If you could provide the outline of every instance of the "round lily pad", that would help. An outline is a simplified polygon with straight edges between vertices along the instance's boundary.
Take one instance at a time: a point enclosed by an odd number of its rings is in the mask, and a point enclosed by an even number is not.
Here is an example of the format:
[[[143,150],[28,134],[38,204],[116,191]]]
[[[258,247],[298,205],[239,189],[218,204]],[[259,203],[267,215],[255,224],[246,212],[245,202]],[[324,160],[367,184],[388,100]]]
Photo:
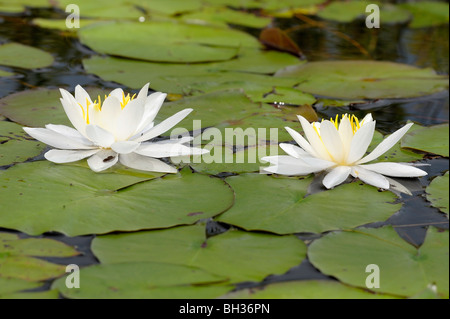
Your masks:
[[[14,73],[6,71],[0,69],[0,77],[5,77],[14,75]]]
[[[293,281],[274,283],[262,287],[250,288],[240,290],[226,294],[223,298],[232,299],[337,299],[396,299],[397,297],[389,295],[372,293],[362,289],[344,285],[336,281],[314,280],[304,280],[300,281]]]
[[[180,265],[150,262],[127,262],[118,264],[96,265],[80,269],[80,288],[74,289],[67,288],[64,277],[55,281],[52,287],[68,298],[97,299],[116,299],[169,298],[173,299],[214,298],[232,289],[232,286],[216,284],[227,280],[226,278],[212,274],[204,270],[193,267]]]
[[[28,69],[41,68],[49,66],[53,63],[54,59],[53,59],[52,55],[42,50],[29,46],[18,43],[8,43],[0,45],[0,65],[3,65]]]
[[[437,1],[421,1],[419,2],[409,2],[400,4],[399,7],[403,8],[412,13],[413,18],[408,27],[415,28],[422,28],[435,26],[449,23],[449,4],[445,2]]]
[[[320,61],[318,62],[311,62],[279,70],[275,75],[279,77],[295,78],[300,84],[296,87],[305,92],[328,97],[347,99],[359,99],[402,98],[423,96],[441,91],[448,88],[448,76],[438,75],[430,68],[422,69],[409,65],[390,62],[376,61]]]
[[[106,173],[96,174],[89,169],[66,165],[59,165],[44,161],[16,165],[5,171],[0,171],[0,198],[3,208],[0,213],[0,227],[15,229],[35,235],[48,231],[57,231],[70,236],[97,233],[105,233],[118,230],[127,231],[150,228],[162,228],[182,224],[191,224],[200,219],[207,218],[220,213],[233,203],[233,194],[229,187],[220,180],[199,174],[192,174],[188,168],[179,174],[152,179],[117,173]]]
[[[260,47],[258,41],[250,35],[240,31],[224,28],[181,23],[159,22],[130,23],[125,22],[105,22],[80,29],[79,34],[81,42],[97,52],[113,55],[151,61],[166,62],[203,62],[228,60],[236,56],[240,47]]]
[[[394,294],[400,296],[412,296],[426,289],[428,285],[433,284],[437,286],[438,296],[448,299],[449,291],[449,276],[448,272],[449,264],[448,256],[449,250],[449,231],[440,232],[431,226],[428,230],[424,244],[417,249],[399,237],[395,230],[391,226],[375,229],[362,229],[331,233],[315,241],[309,246],[308,255],[313,265],[326,274],[338,278],[341,282],[364,288],[368,288],[373,291]],[[379,267],[379,288],[366,286],[366,279],[373,271],[366,272],[367,266],[373,264]]]
[[[378,192],[376,188],[354,182],[342,185],[333,189],[306,196],[311,178],[302,179],[294,178],[281,178],[259,174],[244,174],[237,176],[233,176],[226,179],[235,191],[235,204],[227,211],[216,219],[248,230],[262,230],[280,234],[285,234],[303,232],[319,233],[332,230],[352,228],[376,221],[384,221],[400,209],[401,204],[394,204],[396,197],[392,192]]]
[[[433,206],[439,208],[443,213],[449,214],[449,171],[442,176],[436,177],[429,185],[426,190],[427,196],[427,200],[431,202]]]
[[[414,129],[411,129],[403,138],[401,144],[402,148],[408,148],[421,151],[423,152],[435,154],[447,157],[449,156],[449,124],[443,124],[439,125],[427,127],[413,126]]]
[[[232,283],[244,281],[259,281],[271,274],[280,274],[297,265],[305,258],[306,250],[305,244],[294,236],[277,236],[260,233],[252,233],[231,229],[221,234],[206,238],[204,225],[197,224],[192,226],[183,226],[170,229],[126,234],[114,234],[96,237],[92,244],[92,250],[103,264],[116,264],[124,261],[131,262],[161,262],[201,268],[211,273],[225,277]]]
[[[28,159],[38,155],[46,148],[45,144],[35,140],[28,136],[20,125],[6,121],[0,121],[0,166],[9,165],[14,163],[26,161]]]
[[[18,281],[22,280],[34,282],[52,278],[59,276],[65,272],[65,266],[51,263],[34,257],[67,257],[79,254],[75,249],[62,243],[50,239],[40,238],[33,238],[21,239],[15,234],[0,232],[0,283],[3,281],[6,287],[0,288],[0,295],[3,293],[10,293],[27,288],[29,286]],[[7,280],[1,278],[11,279],[12,278],[20,280]]]

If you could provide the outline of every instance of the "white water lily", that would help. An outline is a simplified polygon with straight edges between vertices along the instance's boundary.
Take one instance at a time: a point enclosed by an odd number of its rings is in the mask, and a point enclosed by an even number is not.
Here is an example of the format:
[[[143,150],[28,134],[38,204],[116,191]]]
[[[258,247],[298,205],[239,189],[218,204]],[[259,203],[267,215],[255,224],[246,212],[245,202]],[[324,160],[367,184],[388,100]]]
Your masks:
[[[288,155],[281,156],[270,156],[261,158],[273,165],[263,168],[264,172],[286,175],[306,175],[323,171],[327,172],[322,184],[329,189],[344,182],[350,175],[368,184],[384,189],[388,189],[390,185],[389,180],[382,175],[394,177],[420,177],[428,174],[424,171],[406,163],[400,163],[384,162],[367,164],[385,153],[398,142],[413,124],[407,124],[386,138],[369,154],[365,155],[373,137],[376,123],[370,114],[366,115],[360,122],[356,117],[345,114],[339,122],[338,118],[310,124],[303,116],[298,116],[302,126],[306,139],[296,131],[288,127],[285,128],[299,146],[280,142],[280,146]]]
[[[177,169],[165,163],[157,158],[190,155],[198,155],[207,152],[199,148],[192,148],[182,144],[190,141],[190,137],[173,140],[150,141],[173,127],[186,117],[193,109],[184,109],[154,126],[154,120],[167,95],[158,91],[147,96],[149,84],[147,83],[136,96],[125,95],[122,89],[118,88],[112,91],[102,102],[99,96],[97,100],[92,101],[88,93],[79,85],[75,87],[75,97],[65,90],[60,88],[62,97],[60,100],[67,115],[74,128],[62,125],[49,124],[42,128],[23,128],[29,135],[55,148],[45,153],[45,159],[57,163],[65,163],[77,161],[86,158],[89,166],[95,172],[103,171],[119,162],[126,166],[141,170],[171,173],[176,173]]]

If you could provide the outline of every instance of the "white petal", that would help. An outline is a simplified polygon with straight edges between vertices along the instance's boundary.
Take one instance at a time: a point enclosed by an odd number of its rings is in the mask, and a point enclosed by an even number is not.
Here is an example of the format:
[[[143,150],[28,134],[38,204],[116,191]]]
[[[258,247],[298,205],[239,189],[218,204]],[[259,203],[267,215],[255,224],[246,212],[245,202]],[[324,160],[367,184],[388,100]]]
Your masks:
[[[183,144],[191,141],[195,138],[191,136],[184,136],[178,139],[169,139],[161,140],[153,143],[160,144]]]
[[[188,108],[181,111],[173,115],[160,123],[149,130],[143,133],[138,137],[133,140],[135,140],[139,142],[147,141],[148,140],[158,136],[164,133],[176,125],[186,117],[193,109]]]
[[[353,137],[353,131],[350,120],[349,120],[348,116],[344,116],[339,125],[339,132],[341,139],[344,151],[345,156],[344,154],[345,160],[348,156],[348,155]]]
[[[136,154],[137,153],[129,153],[131,154],[120,155],[120,162],[124,165],[135,169],[149,171],[167,173],[178,173],[177,169],[157,159]]]
[[[338,162],[342,162],[344,159],[344,150],[340,135],[334,124],[327,120],[322,122],[320,128],[320,133],[323,143],[327,150],[333,161]]]
[[[418,168],[409,165],[398,163],[384,162],[380,162],[382,163],[368,164],[364,165],[360,165],[360,167],[363,167],[368,170],[384,175],[395,177],[419,177],[427,175],[426,172]]]
[[[60,100],[62,104],[66,114],[69,120],[76,129],[83,135],[85,135],[85,131],[86,123],[84,116],[85,111],[82,106],[79,105],[70,93],[62,89],[60,89],[63,98]]]
[[[264,167],[263,170],[267,172],[280,174],[285,175],[306,175],[317,172],[318,172],[324,169],[321,167],[313,166],[309,165],[302,161],[290,156],[283,155],[279,156],[269,156],[261,158],[262,161],[270,162],[274,166]]]
[[[48,124],[44,127],[50,130],[66,136],[78,141],[83,144],[88,145],[94,146],[92,142],[83,136],[80,132],[73,128],[64,125],[60,125]]]
[[[88,104],[86,103],[88,100],[91,105],[92,103],[92,101],[88,93],[79,85],[78,84],[75,88],[75,100],[79,103],[84,106],[85,106]]]
[[[125,140],[129,139],[133,135],[134,135],[142,118],[144,110],[143,102],[137,99],[134,99],[127,104],[123,109],[120,114],[117,121],[117,128],[115,133],[117,140]]]
[[[111,149],[116,152],[120,154],[128,154],[136,150],[140,145],[140,143],[139,142],[131,141],[118,141],[120,142],[116,142],[111,145]]]
[[[286,143],[280,143],[279,145],[282,150],[283,150],[289,155],[296,158],[299,158],[303,156],[311,156],[311,155],[301,148],[295,145]]]
[[[114,90],[110,92],[109,97],[115,97],[118,101],[122,101],[124,96],[124,92],[121,88],[118,88],[114,89]]]
[[[119,99],[112,95],[107,97],[102,106],[101,113],[101,126],[107,130],[112,133],[116,131],[118,118],[122,111]]]
[[[393,133],[382,141],[372,152],[360,160],[359,159],[358,164],[361,164],[369,162],[376,159],[377,158],[382,155],[395,145],[406,133],[413,124],[414,123],[409,123],[395,132]]]
[[[108,150],[101,150],[95,154],[88,159],[87,162],[89,166],[93,171],[98,172],[102,171],[111,167],[117,163],[118,159],[118,155],[114,151]]]
[[[371,113],[369,113],[360,121],[360,125],[363,125],[369,123],[373,121],[373,117],[372,117]]]
[[[209,152],[208,150],[204,150],[199,148],[192,148],[181,144],[173,143],[146,143],[141,145],[135,152],[135,153],[146,156],[158,158],[179,156],[192,155],[201,155]]]
[[[304,156],[299,158],[299,159],[307,165],[312,167],[316,167],[318,172],[319,171],[328,169],[331,167],[336,166],[336,163],[334,162],[325,160],[318,158],[308,156]]]
[[[95,147],[91,145],[86,145],[82,143],[78,140],[76,140],[68,136],[66,136],[51,130],[43,128],[32,128],[24,127],[23,129],[31,136],[36,139],[46,144],[59,149],[91,149]]]
[[[159,92],[155,92],[150,95],[146,98],[144,109],[144,112],[142,120],[138,127],[137,132],[140,132],[144,130],[147,126],[153,122],[163,103],[167,95],[167,94]]]
[[[304,150],[311,155],[317,157],[318,155],[313,149],[309,143],[301,134],[294,130],[289,127],[285,127],[285,128],[298,145]]]
[[[315,152],[320,158],[327,160],[331,160],[331,158],[326,149],[321,139],[311,124],[303,117],[299,115],[298,116],[298,117],[302,125],[303,130],[306,136],[308,141]]]
[[[367,150],[373,138],[373,135],[375,130],[375,126],[376,122],[372,121],[360,127],[356,132],[353,137],[348,155],[346,162],[351,164],[357,161],[363,157]]]
[[[95,154],[96,153],[100,151],[100,149],[94,149],[92,150],[51,150],[45,153],[45,158],[50,161],[56,163],[63,163],[74,162],[85,158]]]
[[[86,128],[86,133],[88,138],[94,143],[99,146],[104,147],[110,147],[115,141],[114,135],[102,128],[96,125],[89,124]]]
[[[362,181],[368,184],[376,187],[385,189],[389,189],[389,182],[385,177],[380,174],[367,170],[360,166],[356,166],[352,167],[352,173],[351,171],[352,176],[359,178]]]
[[[137,99],[142,101],[140,102],[144,102],[146,100],[148,93],[149,85],[150,83],[148,82],[142,87],[136,98]]]
[[[328,173],[323,180],[323,184],[326,188],[330,189],[340,184],[346,180],[349,175],[351,171],[351,167],[345,166],[337,166]]]

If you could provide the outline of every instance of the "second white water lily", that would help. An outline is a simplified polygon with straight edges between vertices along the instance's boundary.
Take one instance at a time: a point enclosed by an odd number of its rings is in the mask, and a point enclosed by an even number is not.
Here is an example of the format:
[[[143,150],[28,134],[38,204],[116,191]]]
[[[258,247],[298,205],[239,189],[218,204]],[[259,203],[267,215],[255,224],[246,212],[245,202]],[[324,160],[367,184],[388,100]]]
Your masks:
[[[98,172],[106,169],[114,165],[119,161],[126,166],[141,170],[172,173],[177,173],[176,169],[157,158],[190,155],[196,155],[205,153],[203,149],[189,147],[183,144],[190,141],[190,137],[173,140],[165,140],[151,143],[152,139],[164,133],[176,125],[190,113],[193,109],[184,109],[156,125],[154,120],[164,101],[166,94],[160,92],[156,92],[147,96],[149,84],[145,84],[136,97],[127,95],[119,88],[112,91],[103,101],[99,98],[93,101],[87,92],[79,84],[75,90],[75,97],[64,89],[60,89],[62,97],[61,102],[68,117],[74,128],[62,125],[47,124],[45,128],[23,128],[29,135],[55,148],[44,155],[47,160],[57,163],[64,163],[77,161],[86,158],[89,166],[92,170]]]
[[[339,122],[338,118],[310,124],[303,116],[298,116],[305,134],[306,139],[299,133],[288,127],[286,129],[300,147],[282,142],[279,146],[289,155],[281,156],[269,156],[262,159],[271,163],[271,166],[264,168],[264,172],[286,175],[306,175],[323,171],[328,172],[323,180],[323,185],[328,188],[332,188],[342,183],[351,175],[358,178],[368,184],[384,189],[388,189],[390,185],[389,180],[382,175],[394,177],[419,177],[427,175],[425,171],[406,163],[399,163],[383,162],[371,164],[365,164],[376,159],[395,145],[409,129],[413,124],[407,124],[386,138],[369,154],[365,155],[373,137],[376,123],[370,113],[360,121],[354,116],[349,116],[345,114]]]

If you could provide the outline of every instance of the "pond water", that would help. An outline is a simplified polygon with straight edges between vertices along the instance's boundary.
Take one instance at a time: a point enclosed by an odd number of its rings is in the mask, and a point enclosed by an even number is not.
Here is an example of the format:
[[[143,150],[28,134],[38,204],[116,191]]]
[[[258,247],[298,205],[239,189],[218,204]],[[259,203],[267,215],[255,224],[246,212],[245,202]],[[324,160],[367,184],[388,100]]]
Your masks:
[[[443,176],[448,171],[448,137],[440,134],[431,135],[434,140],[441,140],[442,145],[447,148],[447,155],[434,153],[425,147],[415,153],[415,160],[430,165],[422,167],[429,175],[417,179],[399,178],[397,180],[412,192],[410,195],[396,191],[375,191],[371,186],[362,186],[367,193],[358,193],[359,189],[350,187],[358,183],[357,181],[336,188],[337,191],[341,188],[341,193],[326,190],[320,185],[320,179],[311,177],[307,184],[312,183],[308,191],[303,192],[297,186],[286,186],[285,191],[309,196],[321,196],[326,203],[328,191],[339,206],[345,198],[353,210],[354,208],[350,203],[361,201],[360,211],[372,210],[377,217],[361,219],[361,223],[333,227],[313,228],[320,231],[273,231],[270,225],[266,227],[261,222],[243,221],[249,224],[239,224],[231,215],[220,215],[224,211],[230,214],[236,211],[236,207],[245,207],[248,195],[248,202],[254,201],[258,208],[256,192],[270,196],[272,193],[269,187],[279,187],[272,192],[275,195],[271,201],[283,200],[283,184],[276,184],[284,181],[282,177],[266,181],[257,178],[270,178],[266,176],[259,176],[253,166],[212,171],[202,165],[192,165],[182,171],[182,179],[191,179],[193,184],[179,185],[179,180],[164,177],[162,182],[145,190],[138,187],[153,178],[161,180],[160,175],[144,175],[132,171],[110,171],[111,179],[101,181],[103,175],[88,171],[85,164],[68,165],[67,170],[56,171],[46,166],[44,154],[49,149],[42,146],[39,152],[17,162],[0,166],[0,193],[16,186],[8,184],[10,179],[21,179],[37,188],[37,182],[44,177],[35,170],[26,170],[24,165],[34,165],[37,161],[42,170],[51,170],[51,180],[45,182],[41,188],[48,188],[48,194],[34,189],[28,194],[25,186],[24,197],[11,197],[7,202],[29,202],[23,209],[35,209],[39,214],[44,208],[38,206],[54,200],[58,202],[57,196],[65,196],[71,190],[63,188],[61,179],[73,178],[73,180],[66,180],[71,186],[80,187],[84,182],[93,178],[92,182],[102,184],[91,196],[93,198],[107,196],[99,193],[106,191],[121,193],[123,189],[132,188],[133,196],[149,198],[153,193],[157,200],[147,202],[138,200],[138,207],[165,205],[156,201],[189,201],[191,192],[184,192],[186,185],[191,185],[197,191],[218,190],[209,196],[215,203],[204,206],[205,211],[194,211],[187,215],[197,218],[149,227],[144,223],[142,227],[125,223],[123,227],[114,225],[114,220],[110,223],[106,217],[84,221],[74,221],[79,215],[62,217],[67,212],[56,204],[48,210],[60,210],[49,217],[46,213],[44,219],[54,218],[55,222],[45,226],[46,221],[41,223],[38,216],[28,220],[29,212],[17,218],[4,218],[8,214],[20,214],[4,202],[0,203],[0,233],[16,235],[20,238],[44,238],[58,241],[74,247],[79,254],[52,254],[55,251],[40,242],[29,246],[51,251],[48,254],[33,253],[33,248],[29,254],[19,243],[17,250],[9,251],[5,248],[11,239],[0,237],[0,297],[33,297],[55,298],[55,297],[92,297],[88,288],[84,293],[82,287],[80,296],[63,288],[62,280],[57,285],[54,278],[65,274],[63,268],[56,269],[54,274],[33,277],[36,266],[29,264],[29,268],[14,260],[16,253],[22,249],[25,252],[21,256],[38,256],[39,259],[56,265],[76,264],[81,268],[90,267],[86,272],[86,278],[93,278],[95,284],[99,277],[95,273],[95,265],[112,276],[112,281],[116,283],[115,275],[151,268],[156,274],[159,271],[162,282],[171,282],[172,274],[179,272],[186,282],[173,282],[177,288],[179,285],[191,285],[192,290],[169,290],[148,292],[141,287],[138,289],[142,294],[127,294],[127,289],[133,289],[119,282],[104,289],[108,291],[97,297],[108,298],[115,296],[110,294],[115,288],[122,294],[116,295],[120,298],[202,298],[218,297],[232,291],[236,292],[229,296],[249,297],[252,293],[245,289],[263,286],[274,287],[273,292],[268,293],[269,298],[309,297],[301,292],[304,289],[319,292],[313,298],[329,297],[332,293],[342,294],[341,297],[409,297],[416,295],[427,297],[426,285],[422,287],[423,291],[414,287],[403,293],[387,284],[390,287],[379,291],[373,290],[368,294],[360,284],[355,284],[365,278],[364,270],[358,279],[345,276],[346,269],[342,270],[339,263],[345,258],[358,258],[341,252],[338,248],[335,256],[331,252],[334,246],[329,241],[320,242],[316,240],[329,238],[336,246],[345,247],[346,240],[359,241],[357,237],[346,239],[340,229],[348,230],[350,235],[359,235],[356,226],[366,225],[368,232],[381,229],[385,233],[373,233],[371,238],[386,236],[392,244],[410,252],[413,256],[416,249],[426,242],[427,247],[422,249],[431,257],[429,269],[434,269],[434,273],[429,274],[430,282],[428,284],[437,285],[440,297],[448,298],[448,273],[446,278],[436,273],[444,269],[448,271],[448,195],[446,213],[427,199],[426,188],[438,177]],[[345,23],[323,18],[317,13],[327,5],[320,4],[321,1],[310,1],[307,7],[317,9],[308,12],[306,9],[288,17],[281,17],[269,10],[265,12],[258,8],[232,10],[271,17],[270,27],[281,29],[300,48],[302,57],[309,62],[327,60],[379,60],[408,64],[418,67],[434,69],[439,75],[447,75],[449,70],[449,23],[442,23],[433,26],[411,27],[410,19],[397,23],[382,24],[380,29],[366,29],[364,19],[356,19]],[[133,74],[124,80],[120,77],[120,67],[113,60],[106,62],[119,75],[113,81],[107,71],[101,70],[93,59],[96,57],[109,59],[110,56],[121,56],[121,54],[108,53],[90,47],[86,43],[89,41],[80,37],[85,36],[88,39],[89,34],[79,35],[73,30],[39,27],[33,19],[66,19],[67,14],[61,4],[59,8],[46,8],[45,5],[32,5],[32,1],[24,1],[29,7],[16,13],[3,11],[0,3],[0,45],[13,42],[27,45],[50,53],[54,60],[48,67],[26,68],[19,66],[2,66],[2,56],[0,51],[0,71],[12,72],[15,75],[2,77],[0,72],[0,119],[2,122],[17,122],[19,125],[35,126],[31,115],[17,120],[19,115],[1,106],[14,104],[10,96],[21,92],[34,92],[34,90],[64,88],[73,93],[77,85],[111,91],[119,87],[126,92],[137,93],[145,83],[133,84]],[[352,102],[340,107],[333,106],[334,103],[339,103],[347,98],[314,94],[316,101],[308,106],[318,119],[335,117],[337,114],[351,113],[361,118],[370,113],[377,122],[377,132],[386,135],[394,132],[410,120],[423,127],[447,125],[448,133],[449,97],[448,86],[417,97],[415,95],[391,98],[382,96],[366,100],[358,97],[349,97]],[[175,114],[178,104],[195,105],[203,97],[196,94],[197,101],[189,102],[189,93],[184,96],[172,87],[165,89],[165,81],[185,83],[177,78],[176,72],[168,69],[169,76],[154,81],[157,83],[155,88],[150,84],[150,90],[172,93],[167,99],[172,101],[169,106],[174,108],[163,115]],[[105,202],[95,202],[92,206],[82,206],[80,209],[89,210],[89,214],[105,215],[99,212],[106,207],[113,209],[114,205],[124,205],[119,209],[127,210],[127,205],[131,205],[129,219],[137,218],[137,225],[142,221],[133,214],[134,204],[131,204],[132,199],[127,197],[122,202],[116,201],[110,207]],[[172,14],[160,14],[158,11],[147,10],[151,4],[146,4],[138,10],[149,21],[178,18],[186,13],[175,11]],[[264,26],[250,27],[248,25],[228,24],[231,29],[240,31],[257,39]],[[392,250],[392,255],[381,257],[408,268],[413,274],[417,265],[405,263],[402,254]],[[183,275],[186,269],[159,270],[157,263],[167,263],[178,267],[192,267],[196,273],[195,278]],[[78,224],[97,222],[108,224],[99,231],[80,231]],[[194,76],[203,77],[205,73],[196,69],[206,62],[179,63],[179,65],[187,66],[186,73],[192,68]],[[71,202],[84,198],[83,185],[63,202],[69,206]],[[201,248],[210,249],[197,261],[193,261],[196,254],[202,255],[203,251],[190,256],[197,243],[202,243]],[[206,116],[204,117],[223,126],[238,119],[232,113],[229,119],[215,118],[216,122]],[[296,103],[284,107],[288,110],[280,116],[288,117],[298,113]],[[207,1],[212,8],[225,8],[227,1]],[[357,288],[349,293],[334,285],[343,283]],[[201,237],[196,237],[197,227],[204,229],[209,238],[201,241]],[[17,268],[10,273],[1,273],[1,263]],[[10,280],[11,277],[28,283],[14,288]],[[203,14],[214,15],[208,11],[204,12],[193,4],[199,1],[192,1],[194,10],[186,10],[192,13],[203,12]],[[152,258],[153,253],[164,255],[165,250],[176,257]],[[323,287],[302,286],[305,283],[322,283],[322,280],[328,282]],[[146,76],[151,84],[153,73],[134,75],[140,79]],[[447,258],[447,268],[432,267]],[[256,124],[272,127],[270,121],[255,120]],[[168,210],[183,210],[183,204],[169,206]],[[135,262],[128,269],[119,269],[122,263]],[[214,90],[206,92],[210,94],[208,102],[215,101]],[[221,76],[230,76],[219,70],[214,76],[220,79]],[[382,202],[399,209],[387,209],[386,206],[376,206]],[[439,252],[446,252],[446,257],[433,259]],[[300,286],[280,286],[280,290],[277,290],[277,284],[287,283]],[[268,108],[278,109],[275,103],[263,104]],[[169,193],[172,189],[180,193],[172,199]],[[239,89],[239,86],[222,85],[225,89]],[[164,60],[161,68],[175,64]],[[328,213],[332,221],[334,212],[330,205]],[[348,70],[349,75],[358,71],[356,66]],[[234,191],[234,203],[226,191]],[[199,293],[196,284],[207,286]],[[279,59],[297,59],[293,54]],[[272,246],[266,250],[257,248],[263,245]],[[50,197],[42,201],[32,196]],[[420,85],[414,84],[411,90],[419,90]],[[279,258],[279,264],[266,261]],[[374,250],[389,250],[381,245]],[[240,246],[233,255],[228,255],[234,248]],[[407,161],[414,161],[410,154],[406,155]],[[120,9],[121,1],[112,1]],[[394,281],[396,280],[394,275],[384,275]],[[246,81],[246,71],[236,68],[245,74],[242,81]],[[136,61],[127,57],[121,57],[125,61]],[[276,71],[261,72],[268,76]],[[301,125],[291,123],[298,131]],[[149,280],[158,280],[145,273]],[[206,178],[215,180],[211,186]],[[220,241],[221,236],[228,236],[227,240]],[[141,66],[150,70],[156,66]],[[233,103],[238,100],[227,100],[224,103]],[[197,201],[206,196],[193,197]],[[276,122],[281,132],[283,125]],[[321,206],[310,205],[310,210]],[[83,16],[83,2],[81,2],[81,15]],[[24,103],[33,103],[33,97]],[[204,267],[212,273],[207,276]],[[398,238],[393,239],[393,233],[398,234]],[[133,17],[128,21],[139,22]],[[228,28],[225,24],[216,28]],[[196,226],[180,226],[194,224],[198,220]],[[284,64],[275,59],[275,64]],[[25,267],[20,276],[20,267]],[[161,63],[150,59],[150,63]],[[138,287],[140,283],[131,280]],[[448,193],[448,173],[446,190]],[[113,233],[102,237],[103,233]],[[365,249],[363,244],[357,249]],[[138,256],[146,256],[141,261]],[[363,197],[368,194],[366,203]],[[276,224],[284,222],[277,219]],[[147,49],[151,49],[151,40]],[[203,113],[197,113],[203,119]],[[286,178],[290,182],[296,179]],[[441,235],[447,235],[447,241]],[[357,260],[364,264],[366,260]],[[255,192],[250,189],[255,185]],[[4,201],[7,196],[0,197]],[[160,283],[161,287],[165,287],[164,283]],[[2,283],[6,288],[2,291]],[[273,52],[283,52],[270,49]],[[58,99],[53,104],[58,105]],[[282,141],[292,141],[288,138]],[[122,179],[120,182],[113,179]],[[146,266],[141,263],[150,263]],[[248,257],[250,261],[244,262]],[[228,212],[227,209],[234,205]]]

